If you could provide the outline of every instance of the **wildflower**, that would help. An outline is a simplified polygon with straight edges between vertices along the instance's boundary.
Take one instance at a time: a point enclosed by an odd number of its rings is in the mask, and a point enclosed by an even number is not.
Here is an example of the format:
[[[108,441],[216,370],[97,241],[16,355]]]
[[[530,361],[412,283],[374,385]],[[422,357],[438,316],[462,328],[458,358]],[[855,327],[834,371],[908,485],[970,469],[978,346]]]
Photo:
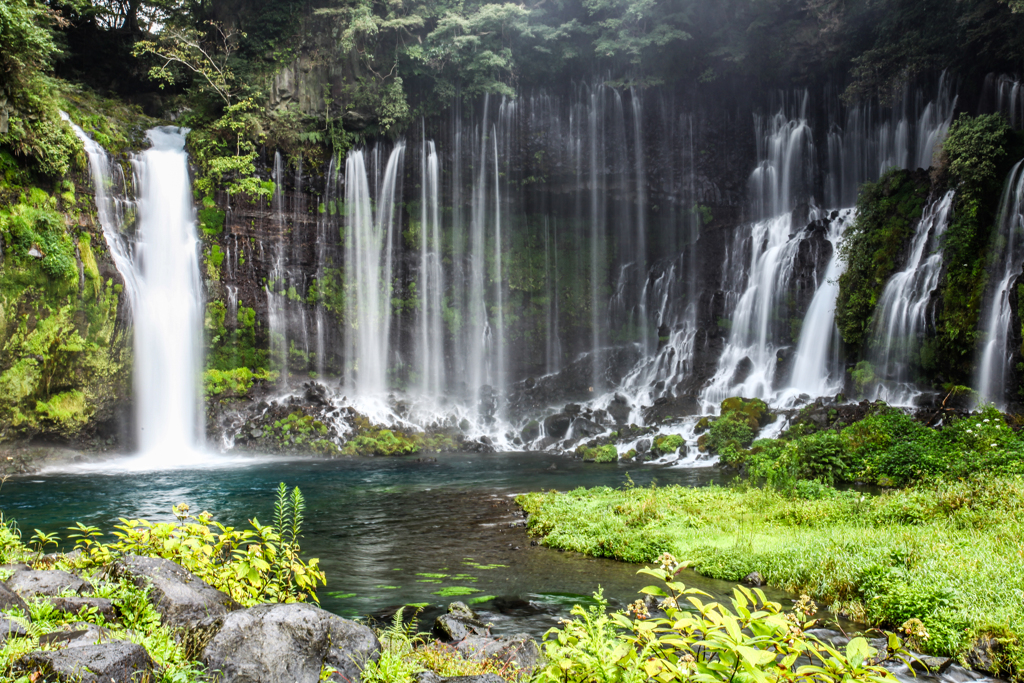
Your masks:
[[[983,421],[984,423],[988,423],[991,421],[988,419],[984,419]]]
[[[662,569],[668,571],[674,568],[678,561],[671,553],[666,552],[661,555],[659,559]]]
[[[678,607],[676,599],[672,597],[667,597],[662,601],[660,605],[662,609],[675,609]]]
[[[642,599],[638,599],[627,607],[626,612],[629,614],[634,614],[639,619],[645,619],[650,616],[646,604]]]

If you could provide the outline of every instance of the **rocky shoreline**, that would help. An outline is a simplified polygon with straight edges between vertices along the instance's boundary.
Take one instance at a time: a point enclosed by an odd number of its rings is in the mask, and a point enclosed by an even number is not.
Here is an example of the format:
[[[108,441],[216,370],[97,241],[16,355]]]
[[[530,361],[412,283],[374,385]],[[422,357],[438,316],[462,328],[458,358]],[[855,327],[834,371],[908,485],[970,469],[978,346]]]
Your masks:
[[[373,629],[306,603],[265,603],[246,608],[179,565],[166,559],[128,555],[88,573],[74,569],[80,551],[67,555],[46,555],[33,564],[17,564],[0,566],[9,577],[0,587],[0,645],[13,638],[36,638],[39,648],[27,652],[12,663],[12,672],[47,681],[74,681],[78,683],[133,683],[151,680],[161,672],[155,656],[143,647],[127,621],[128,607],[117,600],[96,596],[110,593],[109,585],[124,581],[141,590],[189,657],[202,665],[214,681],[246,683],[312,682],[326,680],[348,683],[357,682],[364,667],[380,658],[382,645]],[[524,635],[492,637],[489,628],[463,603],[454,603],[448,613],[437,620],[436,634],[450,643],[453,653],[470,661],[494,660],[529,673],[544,661],[536,642]],[[87,617],[53,632],[38,633],[26,601],[44,601],[56,612]],[[459,678],[490,683],[494,674]],[[428,683],[450,680],[427,671]]]

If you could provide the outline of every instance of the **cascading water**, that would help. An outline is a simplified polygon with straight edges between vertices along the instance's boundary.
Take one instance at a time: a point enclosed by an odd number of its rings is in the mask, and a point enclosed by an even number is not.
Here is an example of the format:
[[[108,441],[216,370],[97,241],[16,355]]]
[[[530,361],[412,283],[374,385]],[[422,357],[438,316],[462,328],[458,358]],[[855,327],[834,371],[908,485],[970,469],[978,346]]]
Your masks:
[[[200,339],[202,320],[202,301],[197,242],[185,143],[185,129],[165,127],[151,130],[148,134],[152,147],[134,159],[140,191],[138,203],[139,224],[135,263],[139,277],[138,308],[135,313],[135,380],[140,450],[145,460],[158,467],[184,463],[203,443],[202,412],[198,379],[201,367]]]
[[[107,246],[116,267],[123,279],[130,310],[133,314],[138,307],[139,293],[138,277],[133,262],[130,243],[121,231],[124,221],[125,203],[117,200],[113,194],[114,184],[114,173],[118,173],[121,187],[125,185],[125,179],[119,165],[112,163],[106,151],[78,126],[72,122],[66,113],[61,112],[61,116],[70,126],[85,148],[90,167],[90,173],[94,188],[94,197],[97,208],[97,213]]]
[[[833,251],[821,282],[816,287],[814,296],[802,323],[789,390],[789,394],[805,394],[812,397],[827,396],[839,392],[844,385],[843,369],[839,354],[840,342],[838,329],[835,324],[835,309],[839,288],[838,279],[845,269],[845,264],[839,253],[840,243],[844,232],[855,218],[855,209],[845,209],[829,222],[827,237],[832,246]]]
[[[442,314],[442,303],[445,285],[442,258],[440,214],[440,168],[434,142],[425,140],[423,144],[421,170],[420,255],[420,282],[419,289],[422,302],[419,313],[419,365],[421,392],[427,396],[438,396],[445,390],[444,342]]]
[[[398,225],[397,213],[401,200],[400,172],[406,144],[400,141],[391,152],[376,196],[371,197],[370,184],[363,150],[349,152],[346,160],[345,181],[345,204],[347,211],[345,230],[346,271],[351,285],[351,291],[345,300],[348,325],[346,337],[347,386],[358,395],[364,397],[378,397],[386,391],[390,341],[393,244]]]
[[[976,383],[981,401],[994,404],[1002,409],[1006,407],[1007,377],[1011,365],[1012,351],[1009,347],[1008,340],[1013,313],[1010,299],[1013,286],[1019,279],[1024,268],[1024,167],[1024,160],[1014,166],[1007,179],[1000,203],[998,230],[992,273],[1000,277],[999,281],[994,283],[994,290],[983,319],[985,332],[984,343],[979,359]]]
[[[719,361],[718,369],[702,397],[706,410],[714,410],[723,399],[737,395],[767,399],[774,393],[778,345],[774,323],[783,305],[803,230],[794,231],[792,210],[799,198],[808,196],[806,187],[811,176],[814,143],[806,117],[808,98],[805,92],[800,103],[800,115],[790,119],[781,111],[766,121],[757,119],[759,155],[763,160],[751,176],[750,187],[756,214],[762,218],[750,226],[750,258],[745,275],[746,284],[732,315],[729,341]],[[732,273],[738,282],[743,280],[743,273]]]
[[[114,263],[123,278],[134,321],[135,403],[139,457],[131,463],[134,468],[153,469],[199,464],[203,459],[204,430],[198,380],[201,366],[200,340],[202,317],[202,302],[195,220],[186,154],[184,150],[186,130],[172,127],[155,128],[147,133],[152,148],[132,158],[136,174],[138,227],[133,250],[120,230],[124,216],[111,194],[113,165],[105,151],[76,125],[71,126],[87,150],[99,219]]]
[[[938,247],[939,239],[948,225],[955,192],[949,191],[940,198],[933,200],[925,209],[917,226],[905,267],[889,279],[879,300],[874,319],[871,352],[876,380],[874,398],[895,405],[910,405],[921,392],[915,387],[913,374],[922,337],[931,319],[931,297],[938,285],[942,267],[942,253]]]

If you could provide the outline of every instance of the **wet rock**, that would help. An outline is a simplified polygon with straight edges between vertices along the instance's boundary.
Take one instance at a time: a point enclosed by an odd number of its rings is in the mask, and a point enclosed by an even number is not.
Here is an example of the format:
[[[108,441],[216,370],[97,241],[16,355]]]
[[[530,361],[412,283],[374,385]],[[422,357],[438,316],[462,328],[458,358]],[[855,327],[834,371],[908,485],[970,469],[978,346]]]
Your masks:
[[[607,411],[616,424],[623,424],[628,421],[630,413],[630,405],[628,399],[621,394],[616,393],[612,402],[608,407]]]
[[[5,611],[9,609],[16,608],[20,610],[27,616],[29,613],[28,606],[19,595],[9,588],[6,584],[0,583],[0,609]]]
[[[919,655],[915,658],[910,660],[910,666],[917,671],[923,673],[940,674],[945,673],[948,668],[952,665],[953,661],[950,657],[942,657],[923,655]]]
[[[17,671],[29,674],[38,671],[46,681],[64,681],[80,683],[139,683],[143,681],[152,680],[155,664],[149,654],[142,646],[124,641],[113,641],[108,643],[70,647],[61,650],[32,652],[21,658],[14,667]]]
[[[214,680],[238,683],[277,683],[281,681],[300,683],[317,683],[324,662],[339,670],[332,680],[356,682],[365,663],[379,657],[380,643],[369,628],[307,604],[284,604],[262,605],[229,613],[225,616],[217,633],[203,649],[200,659],[210,671],[218,672]]]
[[[63,598],[52,598],[50,601],[58,611],[70,614],[78,614],[83,608],[88,609],[93,608],[108,621],[112,621],[117,619],[118,615],[111,600],[103,598],[81,597],[71,597]]]
[[[457,648],[464,657],[478,661],[492,659],[505,663],[512,662],[522,670],[529,673],[543,664],[544,657],[537,643],[526,634],[492,637],[469,636],[458,644]]]
[[[303,385],[304,389],[304,399],[309,404],[324,407],[330,407],[331,405],[328,395],[327,389],[324,385],[317,382],[308,382]]]
[[[38,596],[58,596],[61,592],[69,590],[79,594],[93,590],[92,586],[81,578],[70,573],[58,570],[19,570],[6,582],[6,586],[23,598]]]
[[[435,630],[450,641],[460,641],[471,635],[482,636],[490,636],[490,631],[488,626],[479,620],[477,615],[467,606],[460,601],[449,604],[448,613],[437,618],[435,624]],[[510,526],[518,526],[519,524],[514,524]],[[525,526],[525,521],[521,524]]]
[[[572,422],[570,430],[570,438],[575,439],[582,437],[591,437],[602,433],[604,430],[600,425],[592,421],[582,417],[577,417]]]
[[[581,411],[581,405],[574,403],[569,403],[564,407],[563,412],[568,415],[572,417],[578,416]]]
[[[649,452],[651,448],[652,442],[650,438],[644,438],[637,441],[636,446],[636,451],[639,456],[643,455]]]
[[[545,435],[550,438],[559,439],[563,438],[569,430],[572,420],[570,416],[564,413],[557,413],[544,419],[543,423]]]
[[[746,585],[758,587],[764,585],[764,581],[762,577],[758,572],[754,571],[745,576],[742,581]]]
[[[520,433],[522,440],[528,443],[536,439],[540,434],[540,424],[535,420],[531,420],[525,425]]]
[[[748,357],[744,357],[737,365],[730,381],[730,385],[735,386],[746,381],[746,380],[754,369],[753,361]]]
[[[1003,645],[996,639],[989,636],[985,636],[980,638],[976,641],[967,655],[966,660],[968,665],[974,670],[993,675],[995,675],[996,663],[1002,651]]]
[[[214,588],[179,565],[163,558],[152,558],[127,555],[109,569],[114,578],[127,577],[140,588],[148,584],[152,586],[149,597],[154,606],[162,615],[164,624],[173,627],[194,627],[206,618],[220,616],[241,607],[230,596]]]

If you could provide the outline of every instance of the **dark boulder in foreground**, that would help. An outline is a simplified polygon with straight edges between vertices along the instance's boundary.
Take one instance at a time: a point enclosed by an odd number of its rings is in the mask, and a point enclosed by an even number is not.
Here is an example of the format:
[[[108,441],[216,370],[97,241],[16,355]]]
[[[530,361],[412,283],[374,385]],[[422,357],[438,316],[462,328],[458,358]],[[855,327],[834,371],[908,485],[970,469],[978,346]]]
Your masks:
[[[320,680],[321,668],[326,664],[338,670],[331,680],[355,683],[366,663],[379,657],[380,644],[371,629],[307,604],[293,603],[289,604],[268,604],[231,612],[225,616],[216,634],[205,647],[200,658],[215,680],[233,683],[315,683]]]
[[[177,628],[192,628],[207,618],[222,616],[232,610],[240,608],[239,604],[226,594],[214,588],[174,562],[161,558],[143,557],[128,555],[113,565],[110,571],[115,578],[127,577],[140,588],[151,584],[150,600],[161,614],[165,625]]]
[[[514,663],[520,670],[531,672],[543,664],[544,657],[537,643],[525,633],[516,635],[491,637],[471,636],[466,638],[457,645],[457,649],[465,658],[480,661],[491,659],[504,663]]]
[[[113,641],[107,643],[69,647],[60,650],[32,652],[24,656],[17,663],[14,669],[29,674],[40,672],[43,680],[82,683],[141,683],[153,680],[154,663],[147,651],[139,645],[125,641]]]
[[[92,590],[91,585],[79,577],[64,571],[54,570],[35,570],[28,569],[16,571],[6,583],[7,587],[23,598],[38,596],[50,596],[55,597],[64,591],[69,590],[79,594]]]
[[[116,620],[118,615],[114,605],[112,601],[104,598],[82,597],[68,597],[66,598],[53,598],[48,601],[59,611],[70,614],[77,614],[84,608],[95,608],[98,614],[102,615],[108,622]]]

